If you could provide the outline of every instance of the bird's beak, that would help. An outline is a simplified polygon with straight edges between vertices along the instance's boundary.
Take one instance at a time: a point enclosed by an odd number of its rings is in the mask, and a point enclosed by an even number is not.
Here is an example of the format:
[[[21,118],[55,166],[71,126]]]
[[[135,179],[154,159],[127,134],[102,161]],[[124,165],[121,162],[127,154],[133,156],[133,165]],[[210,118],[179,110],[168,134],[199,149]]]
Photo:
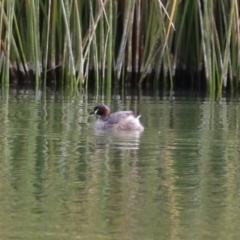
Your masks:
[[[97,113],[99,109],[96,109],[94,112],[94,110],[89,113],[90,114],[97,114]]]

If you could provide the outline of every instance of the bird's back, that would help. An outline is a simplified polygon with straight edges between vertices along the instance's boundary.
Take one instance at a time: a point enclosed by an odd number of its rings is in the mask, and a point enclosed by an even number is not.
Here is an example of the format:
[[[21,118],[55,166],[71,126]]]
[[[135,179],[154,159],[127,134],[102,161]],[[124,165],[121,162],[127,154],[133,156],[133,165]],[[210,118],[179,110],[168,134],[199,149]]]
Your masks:
[[[130,116],[134,114],[133,113],[132,111],[117,111],[119,112],[115,112],[111,114],[110,115],[107,120],[108,123],[111,124],[116,124]]]

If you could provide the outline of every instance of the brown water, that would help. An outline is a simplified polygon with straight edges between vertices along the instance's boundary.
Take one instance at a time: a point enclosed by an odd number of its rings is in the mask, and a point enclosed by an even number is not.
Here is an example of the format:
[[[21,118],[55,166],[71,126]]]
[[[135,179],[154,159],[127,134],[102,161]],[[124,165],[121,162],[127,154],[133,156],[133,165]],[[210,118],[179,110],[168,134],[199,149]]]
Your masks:
[[[0,193],[0,230],[0,239],[151,239],[240,239],[240,111],[239,100],[235,99],[216,102],[200,97],[168,97],[149,94],[141,95],[114,96],[105,102],[114,110],[131,110],[142,115],[141,120],[145,128],[144,133],[106,132],[96,132],[93,127],[96,118],[87,114],[99,101],[95,96],[81,97],[64,96],[60,94],[44,96],[40,93],[33,95],[25,95],[21,93],[2,96],[0,103]]]

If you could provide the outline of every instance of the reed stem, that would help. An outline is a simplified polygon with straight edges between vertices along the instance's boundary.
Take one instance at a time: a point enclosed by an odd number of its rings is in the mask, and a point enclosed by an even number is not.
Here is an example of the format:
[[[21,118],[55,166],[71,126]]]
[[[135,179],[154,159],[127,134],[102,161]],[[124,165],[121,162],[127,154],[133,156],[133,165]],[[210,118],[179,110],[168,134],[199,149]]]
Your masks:
[[[239,1],[235,0],[230,1],[226,0],[217,1],[201,0],[186,1],[168,0],[155,0],[151,1],[139,0],[124,1],[114,0],[83,1],[71,0],[45,0],[28,1],[2,0],[0,4],[0,24],[1,44],[0,69],[1,82],[8,85],[13,77],[16,81],[23,76],[34,83],[38,89],[43,76],[45,86],[50,76],[51,81],[60,82],[76,90],[93,82],[97,89],[106,89],[110,93],[114,83],[119,85],[119,78],[123,84],[130,80],[130,84],[136,81],[140,85],[144,85],[146,78],[150,73],[154,76],[151,81],[157,88],[161,81],[172,89],[176,81],[177,72],[184,72],[193,79],[193,84],[200,79],[192,76],[205,74],[205,78],[200,80],[206,83],[210,92],[221,91],[229,85],[232,91],[237,86],[240,73],[240,48]],[[89,81],[90,73],[94,73],[94,78]],[[134,75],[134,80],[128,77]]]

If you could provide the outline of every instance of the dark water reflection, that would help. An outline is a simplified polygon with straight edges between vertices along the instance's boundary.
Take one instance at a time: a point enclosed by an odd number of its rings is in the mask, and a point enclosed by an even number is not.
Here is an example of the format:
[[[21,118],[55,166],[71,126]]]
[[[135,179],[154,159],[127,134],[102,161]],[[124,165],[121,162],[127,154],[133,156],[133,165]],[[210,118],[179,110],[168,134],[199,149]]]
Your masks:
[[[24,97],[12,95],[3,97],[0,103],[0,150],[1,154],[0,167],[0,188],[1,192],[0,203],[1,216],[0,221],[0,239],[240,239],[240,205],[239,201],[240,193],[240,131],[240,111],[239,102],[235,99],[230,101],[226,100],[216,103],[205,98],[179,97],[172,98],[153,96],[132,96],[116,97],[108,101],[112,109],[132,109],[136,114],[142,114],[141,121],[145,128],[145,132],[127,132],[95,131],[93,125],[96,118],[87,114],[97,101],[92,97],[86,98],[63,96],[44,97],[38,94]]]

